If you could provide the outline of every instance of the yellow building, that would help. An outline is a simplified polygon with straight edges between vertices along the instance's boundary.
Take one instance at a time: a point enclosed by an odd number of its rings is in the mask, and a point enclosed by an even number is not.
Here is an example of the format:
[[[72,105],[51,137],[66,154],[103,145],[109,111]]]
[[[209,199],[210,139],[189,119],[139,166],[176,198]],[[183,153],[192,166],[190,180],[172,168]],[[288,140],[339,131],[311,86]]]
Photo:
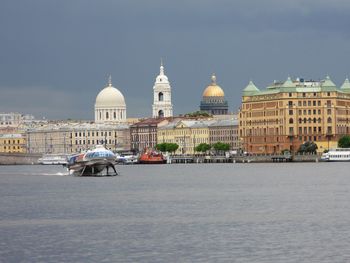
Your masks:
[[[21,134],[0,134],[0,152],[5,153],[25,153],[26,151],[26,142],[25,137]]]
[[[276,82],[264,90],[259,90],[251,81],[243,91],[242,103],[239,116],[240,134],[242,142],[242,146],[247,152],[256,153],[279,153],[285,149],[295,152],[301,144],[307,141],[314,141],[318,146],[318,151],[322,152],[326,149],[336,147],[338,139],[345,134],[349,134],[350,120],[350,83],[347,78],[339,90],[328,76],[322,81],[306,81],[299,79],[293,81],[289,78],[283,83]]]
[[[175,154],[195,154],[195,147],[202,143],[210,143],[209,125],[214,123],[214,120],[181,120],[179,121],[172,122],[159,128],[157,132],[158,143],[175,143],[179,145],[179,147]]]

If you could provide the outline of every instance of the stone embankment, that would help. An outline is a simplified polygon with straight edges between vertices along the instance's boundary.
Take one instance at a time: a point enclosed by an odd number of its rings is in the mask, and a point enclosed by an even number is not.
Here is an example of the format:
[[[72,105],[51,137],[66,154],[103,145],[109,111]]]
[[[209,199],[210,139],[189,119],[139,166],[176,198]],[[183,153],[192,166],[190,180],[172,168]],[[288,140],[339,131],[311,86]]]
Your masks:
[[[222,156],[189,156],[178,155],[176,156],[172,156],[168,159],[168,163],[257,163],[280,162],[318,162],[321,157],[318,155],[296,155],[292,156],[278,155],[261,155],[239,156],[228,157]]]
[[[0,153],[0,165],[21,165],[36,164],[38,163],[38,159],[43,155],[39,154],[34,154],[14,153]]]

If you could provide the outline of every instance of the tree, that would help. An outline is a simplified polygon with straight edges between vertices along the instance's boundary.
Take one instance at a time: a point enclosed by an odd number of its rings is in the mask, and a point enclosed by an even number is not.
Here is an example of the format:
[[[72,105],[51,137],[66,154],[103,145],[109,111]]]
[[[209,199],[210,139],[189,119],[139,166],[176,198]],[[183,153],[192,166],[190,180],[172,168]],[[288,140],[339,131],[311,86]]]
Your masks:
[[[299,147],[298,152],[299,153],[314,153],[312,154],[316,153],[316,152],[318,148],[317,144],[311,141],[307,141],[305,142]]]
[[[195,147],[195,151],[199,152],[203,152],[203,153],[209,150],[210,150],[211,146],[209,144],[205,143],[202,143],[200,144]]]
[[[197,112],[188,113],[183,116],[187,117],[208,117],[212,116],[207,112],[203,111],[195,111]]]
[[[338,141],[338,147],[343,148],[350,148],[350,136],[348,135],[344,135],[346,136],[342,136]]]
[[[168,143],[166,147],[166,149],[168,152],[172,152],[174,153],[179,147],[179,145],[175,143]]]
[[[156,149],[162,152],[166,152],[166,143],[160,143],[162,144],[157,144],[156,147]]]
[[[230,145],[226,143],[218,142],[214,144],[213,143],[213,148],[218,152],[224,152],[229,150],[230,149]]]
[[[162,152],[175,152],[178,148],[179,147],[178,144],[174,143],[161,143],[156,145],[156,149]]]

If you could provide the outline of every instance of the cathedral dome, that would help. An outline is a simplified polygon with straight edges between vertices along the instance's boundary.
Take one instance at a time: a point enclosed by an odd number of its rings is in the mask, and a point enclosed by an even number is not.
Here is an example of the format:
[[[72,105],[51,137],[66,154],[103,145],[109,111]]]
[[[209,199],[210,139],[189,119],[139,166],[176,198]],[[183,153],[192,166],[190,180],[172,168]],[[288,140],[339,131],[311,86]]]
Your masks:
[[[96,98],[95,108],[96,107],[125,107],[126,105],[125,100],[123,95],[119,90],[112,86],[111,81],[110,81],[108,86],[106,87],[101,91],[99,93]]]
[[[216,76],[213,74],[211,78],[212,82],[209,86],[207,86],[203,93],[203,97],[224,97],[224,92],[221,87],[216,84]]]

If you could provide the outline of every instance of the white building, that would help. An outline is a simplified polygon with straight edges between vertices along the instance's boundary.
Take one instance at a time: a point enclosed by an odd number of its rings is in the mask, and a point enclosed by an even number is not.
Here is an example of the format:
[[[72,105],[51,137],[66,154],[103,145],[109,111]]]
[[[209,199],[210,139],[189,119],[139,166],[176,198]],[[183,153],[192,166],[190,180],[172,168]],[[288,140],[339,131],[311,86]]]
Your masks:
[[[96,98],[95,107],[95,123],[115,123],[126,122],[126,105],[125,100],[123,94],[119,90],[112,86],[111,76],[109,78],[109,82],[107,87],[100,91]]]
[[[152,106],[153,112],[152,116],[155,118],[169,117],[173,116],[173,107],[171,101],[171,87],[167,77],[164,73],[164,68],[162,62],[160,68],[160,73],[156,78],[156,79],[155,83],[153,87],[154,97],[154,101]]]

